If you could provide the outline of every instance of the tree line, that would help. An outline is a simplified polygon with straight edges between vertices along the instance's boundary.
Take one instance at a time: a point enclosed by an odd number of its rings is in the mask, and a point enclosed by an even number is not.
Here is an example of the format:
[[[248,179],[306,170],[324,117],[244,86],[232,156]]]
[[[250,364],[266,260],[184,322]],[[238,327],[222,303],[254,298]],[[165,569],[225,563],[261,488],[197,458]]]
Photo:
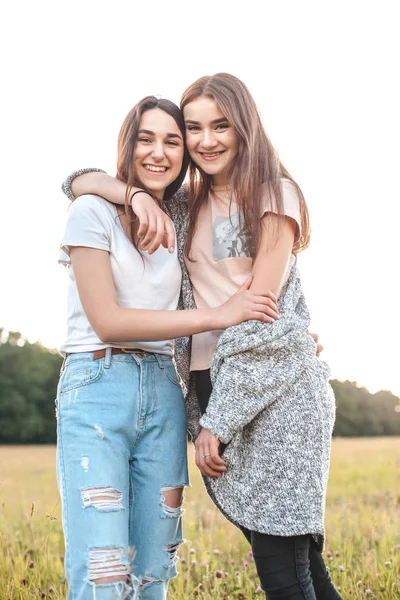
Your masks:
[[[0,444],[31,444],[56,443],[56,427],[54,403],[59,374],[63,359],[56,351],[52,351],[38,343],[31,344],[18,332],[7,332],[0,328]],[[388,391],[382,391],[372,394],[365,388],[359,387],[355,382],[332,380],[331,384],[335,394],[337,406],[336,422],[334,432],[335,436],[367,436],[400,435],[400,399]]]

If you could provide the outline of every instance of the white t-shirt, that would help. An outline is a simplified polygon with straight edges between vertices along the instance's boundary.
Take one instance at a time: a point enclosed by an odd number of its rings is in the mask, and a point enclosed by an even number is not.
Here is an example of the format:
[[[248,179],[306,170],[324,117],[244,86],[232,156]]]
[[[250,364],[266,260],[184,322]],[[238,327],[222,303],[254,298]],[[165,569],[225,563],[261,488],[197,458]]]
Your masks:
[[[68,291],[68,304],[67,337],[60,349],[61,353],[93,351],[109,346],[113,347],[134,348],[156,353],[173,355],[173,340],[139,342],[134,340],[121,342],[115,341],[105,343],[100,340],[92,328],[82,307],[69,257],[70,247],[79,246],[101,249],[110,252],[111,267],[119,306],[125,308],[168,310],[176,310],[181,286],[181,272],[176,247],[172,255],[162,246],[153,254],[143,253],[143,258],[127,237],[121,223],[115,206],[102,198],[94,195],[85,195],[76,199],[70,206],[58,263],[67,265],[69,278]]]

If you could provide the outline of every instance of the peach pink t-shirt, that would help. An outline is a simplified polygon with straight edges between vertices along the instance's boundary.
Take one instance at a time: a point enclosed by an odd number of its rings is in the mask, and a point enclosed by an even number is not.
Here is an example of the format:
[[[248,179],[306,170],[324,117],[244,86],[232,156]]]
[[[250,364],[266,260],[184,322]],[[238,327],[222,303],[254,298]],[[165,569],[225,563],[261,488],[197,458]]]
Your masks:
[[[228,188],[215,186],[204,204],[200,209],[190,255],[194,262],[185,259],[193,289],[194,297],[197,308],[211,308],[219,306],[227,301],[252,274],[252,262],[246,237],[241,229],[237,210],[234,200],[230,203],[231,193]],[[193,335],[192,345],[191,371],[209,369],[217,343],[222,331],[218,330]],[[299,200],[296,189],[288,179],[282,179],[282,195],[285,214],[297,222],[299,232],[301,226]],[[294,259],[292,255],[284,282],[287,280]],[[266,205],[264,213],[268,210],[274,212],[273,207]]]

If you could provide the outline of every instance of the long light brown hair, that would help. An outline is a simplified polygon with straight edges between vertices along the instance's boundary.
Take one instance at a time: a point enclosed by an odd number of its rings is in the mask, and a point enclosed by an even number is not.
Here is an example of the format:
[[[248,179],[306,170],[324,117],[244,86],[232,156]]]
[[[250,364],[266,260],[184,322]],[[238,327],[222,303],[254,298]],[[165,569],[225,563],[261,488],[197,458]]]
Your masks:
[[[262,209],[266,204],[274,207],[274,212],[284,215],[281,178],[289,179],[296,189],[300,201],[301,231],[300,236],[292,250],[296,253],[305,249],[309,245],[310,231],[308,210],[301,189],[291,176],[280,160],[277,153],[265,131],[255,102],[246,86],[238,78],[226,73],[218,73],[214,75],[201,77],[186,89],[181,98],[181,110],[192,101],[204,95],[214,100],[230,124],[235,128],[239,142],[238,152],[230,167],[231,184],[244,230],[250,242],[251,256],[255,257],[261,236],[261,219]],[[189,168],[189,224],[185,250],[185,255],[189,258],[192,241],[199,212],[212,187],[212,179],[190,159]],[[279,221],[276,229],[270,233],[278,235]]]
[[[131,227],[131,241],[137,249],[136,235],[137,225],[137,220],[130,205],[130,197],[133,186],[143,189],[159,203],[157,197],[142,183],[134,169],[134,153],[137,142],[140,120],[142,116],[146,111],[157,108],[161,109],[172,117],[175,121],[182,135],[184,142],[184,152],[181,171],[178,176],[166,189],[164,195],[164,200],[168,201],[181,186],[184,180],[187,170],[189,159],[185,141],[185,127],[182,113],[178,106],[171,101],[166,99],[161,99],[154,96],[147,96],[137,103],[131,110],[126,117],[121,127],[118,138],[117,172],[116,178],[127,184],[125,199],[125,212],[130,217]]]

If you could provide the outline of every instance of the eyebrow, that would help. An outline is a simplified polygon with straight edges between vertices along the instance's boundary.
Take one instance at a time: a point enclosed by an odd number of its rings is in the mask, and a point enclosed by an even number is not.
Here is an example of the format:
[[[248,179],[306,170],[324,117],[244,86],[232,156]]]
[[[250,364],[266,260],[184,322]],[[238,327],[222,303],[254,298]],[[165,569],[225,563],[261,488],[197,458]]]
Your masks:
[[[143,134],[151,135],[155,136],[155,132],[146,129],[142,129],[138,131],[138,134]],[[178,138],[182,140],[182,138],[179,134],[173,133],[168,133],[167,132],[166,137],[173,138]]]
[[[229,124],[229,120],[225,117],[221,117],[223,118],[214,119],[216,120],[211,121],[211,124],[217,124],[225,122],[228,122]],[[199,123],[201,122],[189,119],[188,119],[184,121],[186,122],[184,123],[197,124],[201,124]]]

